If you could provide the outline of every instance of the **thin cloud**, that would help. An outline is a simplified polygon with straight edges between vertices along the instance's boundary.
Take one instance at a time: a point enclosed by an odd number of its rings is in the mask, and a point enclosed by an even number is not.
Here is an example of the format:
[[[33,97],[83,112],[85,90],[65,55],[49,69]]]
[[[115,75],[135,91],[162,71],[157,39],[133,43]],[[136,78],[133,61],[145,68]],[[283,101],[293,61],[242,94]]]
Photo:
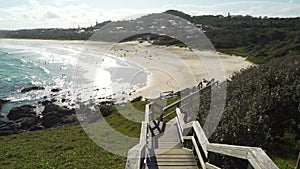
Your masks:
[[[53,19],[54,18],[59,18],[59,15],[56,14],[52,12],[48,11],[44,16],[47,18]]]

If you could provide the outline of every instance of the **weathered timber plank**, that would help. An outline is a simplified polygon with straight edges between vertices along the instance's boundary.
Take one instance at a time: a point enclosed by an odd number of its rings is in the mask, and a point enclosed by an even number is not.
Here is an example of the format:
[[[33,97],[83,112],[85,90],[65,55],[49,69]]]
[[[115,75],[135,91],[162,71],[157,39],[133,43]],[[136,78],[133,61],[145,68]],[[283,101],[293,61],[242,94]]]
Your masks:
[[[207,158],[208,154],[207,149],[207,145],[208,147],[209,143],[208,139],[207,139],[205,134],[202,128],[199,123],[200,122],[194,121],[193,124],[193,128],[196,135],[200,144],[201,144],[203,151],[206,157],[204,158]]]
[[[222,169],[214,165],[207,162],[204,164],[206,165],[206,169]]]
[[[137,169],[141,168],[141,162],[144,157],[143,158],[143,154],[145,154],[145,144],[137,144],[137,145],[130,149],[128,153],[127,161],[126,165],[126,169]]]
[[[214,152],[214,153],[218,153],[220,154],[229,156],[243,159],[247,159],[248,153],[251,149],[253,147],[239,146],[223,144],[219,144],[211,143],[207,146],[207,151]]]
[[[251,150],[250,150],[247,158],[250,163],[251,164],[253,168],[258,169],[278,169],[278,168],[275,164],[261,148],[251,148]]]

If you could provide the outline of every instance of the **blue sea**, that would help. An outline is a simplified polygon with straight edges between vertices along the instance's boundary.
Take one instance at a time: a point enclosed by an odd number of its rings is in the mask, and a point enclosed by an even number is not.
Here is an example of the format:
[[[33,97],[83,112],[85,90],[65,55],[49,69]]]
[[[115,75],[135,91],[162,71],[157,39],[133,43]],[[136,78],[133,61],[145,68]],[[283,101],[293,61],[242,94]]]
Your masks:
[[[74,46],[42,42],[40,43],[32,41],[8,40],[0,39],[0,99],[6,99],[11,101],[4,105],[0,113],[7,113],[13,107],[27,104],[36,105],[38,109],[41,106],[38,101],[54,99],[59,101],[63,99],[69,100],[66,104],[71,105],[79,101],[84,101],[107,98],[117,99],[123,97],[125,98],[128,93],[132,92],[146,85],[147,73],[137,64],[115,57],[97,53],[89,52],[83,49]],[[21,90],[33,86],[45,87],[45,90],[35,90],[21,94]],[[136,80],[132,80],[136,76],[133,72],[141,72]],[[58,93],[51,92],[52,89],[61,89]]]

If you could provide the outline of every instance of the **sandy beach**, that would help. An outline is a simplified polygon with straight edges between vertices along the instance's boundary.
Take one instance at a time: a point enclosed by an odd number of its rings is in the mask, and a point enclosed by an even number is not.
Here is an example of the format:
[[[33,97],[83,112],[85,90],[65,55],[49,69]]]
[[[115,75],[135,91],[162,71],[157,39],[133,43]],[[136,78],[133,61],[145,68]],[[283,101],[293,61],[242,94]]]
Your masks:
[[[234,72],[235,72],[253,65],[252,63],[248,62],[245,58],[237,56],[232,56],[221,53],[210,51],[199,51],[196,53],[188,48],[181,48],[173,46],[168,46],[170,47],[150,45],[149,43],[127,42],[125,43],[115,44],[113,48],[107,52],[112,55],[124,58],[135,62],[142,66],[145,70],[149,72],[148,85],[134,93],[130,97],[131,99],[142,95],[145,98],[157,98],[161,92],[170,91],[179,91],[187,88],[196,86],[201,81],[205,79],[209,80],[213,78],[222,81],[232,76]]]
[[[174,91],[174,92],[182,90],[186,88],[195,86],[204,78],[208,80],[214,78],[221,81],[227,78],[230,78],[234,72],[252,65],[252,63],[248,62],[245,58],[237,56],[232,56],[214,52],[212,51],[198,51],[196,52],[192,51],[188,48],[181,48],[173,46],[168,47],[152,45],[148,43],[131,42],[112,44],[114,43],[83,41],[68,41],[46,40],[23,40],[7,39],[7,41],[14,41],[36,43],[47,43],[56,44],[78,48],[82,50],[102,54],[111,55],[132,61],[138,64],[146,70],[148,74],[147,86],[131,94],[127,99],[131,99],[142,95],[145,98],[153,98],[158,97],[161,92],[168,91]]]

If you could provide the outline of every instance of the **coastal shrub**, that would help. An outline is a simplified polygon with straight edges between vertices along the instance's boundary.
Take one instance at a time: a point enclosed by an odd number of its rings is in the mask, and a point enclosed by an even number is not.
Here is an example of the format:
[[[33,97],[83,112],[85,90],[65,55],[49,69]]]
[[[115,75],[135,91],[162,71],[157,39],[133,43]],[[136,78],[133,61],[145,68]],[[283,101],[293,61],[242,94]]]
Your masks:
[[[235,74],[227,84],[227,95],[225,109],[221,120],[217,129],[209,141],[237,145],[262,147],[268,154],[287,158],[291,157],[296,158],[297,154],[300,149],[298,142],[300,137],[300,118],[299,114],[300,94],[299,88],[300,80],[300,56],[290,56],[273,59],[264,65],[251,67]],[[208,111],[210,102],[209,93],[202,96],[199,114],[200,122],[203,124],[205,117],[202,116]]]

